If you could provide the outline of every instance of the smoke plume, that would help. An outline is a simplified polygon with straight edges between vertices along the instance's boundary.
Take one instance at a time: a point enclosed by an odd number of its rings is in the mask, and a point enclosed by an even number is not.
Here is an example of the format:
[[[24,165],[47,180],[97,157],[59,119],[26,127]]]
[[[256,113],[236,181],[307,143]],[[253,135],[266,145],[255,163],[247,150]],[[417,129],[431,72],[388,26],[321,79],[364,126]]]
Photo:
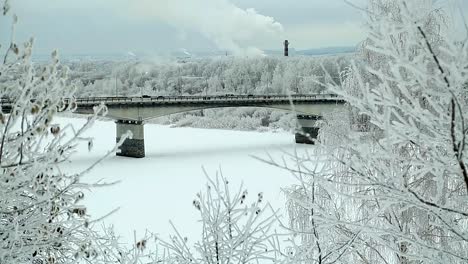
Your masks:
[[[268,42],[281,40],[283,29],[282,25],[271,17],[259,14],[253,9],[242,9],[236,6],[227,0],[140,0],[134,2],[135,10],[139,16],[144,16],[157,19],[173,26],[183,31],[193,31],[201,34],[214,42],[219,49],[227,50],[233,53],[249,55],[262,52],[255,47],[258,45],[262,46]]]

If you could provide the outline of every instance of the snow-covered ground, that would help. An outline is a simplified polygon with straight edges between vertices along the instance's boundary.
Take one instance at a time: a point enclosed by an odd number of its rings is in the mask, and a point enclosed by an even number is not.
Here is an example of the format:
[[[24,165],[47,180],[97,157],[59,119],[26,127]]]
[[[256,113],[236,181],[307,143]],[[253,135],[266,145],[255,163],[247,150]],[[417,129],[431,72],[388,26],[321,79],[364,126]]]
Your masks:
[[[202,169],[203,166],[210,176],[215,176],[219,169],[232,185],[238,187],[242,182],[254,200],[258,192],[263,192],[265,198],[276,208],[283,207],[285,199],[280,189],[296,181],[288,172],[259,161],[251,156],[266,158],[268,154],[276,158],[281,158],[286,151],[290,153],[296,150],[303,152],[312,146],[296,145],[294,141],[294,135],[287,133],[267,133],[185,128],[171,128],[166,126],[147,124],[145,128],[146,159],[138,159],[118,157],[113,154],[88,174],[84,179],[88,182],[94,182],[102,179],[107,182],[120,181],[120,183],[109,187],[94,189],[87,195],[87,204],[89,212],[93,218],[97,218],[119,207],[117,212],[105,219],[104,223],[114,225],[117,233],[123,236],[124,241],[132,242],[134,229],[140,237],[147,230],[165,236],[172,232],[168,220],[173,221],[181,233],[193,239],[197,239],[199,233],[197,221],[199,216],[192,204],[193,199],[198,191],[204,189],[206,177]],[[66,166],[67,170],[79,170],[85,168],[102,156],[115,145],[115,126],[113,122],[99,121],[85,134],[95,138],[93,150],[89,151],[86,143],[80,145],[72,163]],[[85,121],[81,119],[59,118],[58,123],[70,122],[78,126]]]

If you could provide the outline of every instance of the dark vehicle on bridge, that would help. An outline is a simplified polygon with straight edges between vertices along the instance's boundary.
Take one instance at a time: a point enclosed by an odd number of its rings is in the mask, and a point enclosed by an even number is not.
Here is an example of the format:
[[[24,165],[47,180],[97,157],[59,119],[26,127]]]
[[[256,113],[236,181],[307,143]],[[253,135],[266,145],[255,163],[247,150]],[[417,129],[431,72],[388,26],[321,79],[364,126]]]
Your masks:
[[[162,100],[166,97],[163,96],[157,96],[156,99],[159,100],[161,99]]]
[[[234,97],[236,95],[232,94],[225,94],[226,97]]]
[[[247,97],[253,97],[255,95],[251,94],[248,94]]]
[[[204,95],[203,100],[209,100],[212,98],[209,96],[205,96]]]
[[[151,98],[151,96],[147,95],[143,95],[142,98]]]

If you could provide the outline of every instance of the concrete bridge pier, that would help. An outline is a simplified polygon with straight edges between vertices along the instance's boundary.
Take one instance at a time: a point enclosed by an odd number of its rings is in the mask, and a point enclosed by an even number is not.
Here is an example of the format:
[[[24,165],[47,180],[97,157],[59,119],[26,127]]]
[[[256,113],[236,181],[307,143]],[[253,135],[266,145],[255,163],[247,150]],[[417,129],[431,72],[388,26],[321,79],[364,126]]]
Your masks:
[[[296,143],[303,144],[315,144],[315,141],[318,137],[319,129],[316,125],[316,121],[321,119],[322,117],[321,116],[313,115],[297,115],[297,119],[299,127],[297,131],[296,132],[295,137]]]
[[[144,134],[144,125],[142,121],[116,120],[116,142],[119,142],[123,134],[127,133],[127,131],[130,131],[134,134],[132,138],[127,138],[119,148],[116,154],[118,156],[130,157],[137,158],[141,158],[145,157]]]

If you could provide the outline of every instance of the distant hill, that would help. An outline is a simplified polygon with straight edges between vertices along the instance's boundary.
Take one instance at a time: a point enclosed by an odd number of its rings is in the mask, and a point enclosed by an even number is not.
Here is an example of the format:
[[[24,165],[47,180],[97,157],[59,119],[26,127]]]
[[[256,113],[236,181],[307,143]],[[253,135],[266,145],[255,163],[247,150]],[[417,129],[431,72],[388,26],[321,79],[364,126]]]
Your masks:
[[[289,51],[290,56],[311,56],[328,55],[339,54],[348,53],[352,53],[356,52],[356,47],[350,46],[344,46],[342,47],[330,47],[311,49],[301,50],[297,50],[293,48],[290,48]],[[283,54],[283,50],[266,50],[265,52],[266,54],[275,55],[281,55]]]
[[[317,55],[334,54],[349,53],[353,53],[357,51],[356,47],[353,47],[349,46],[347,47],[331,47],[316,49],[311,49],[296,51],[297,56],[298,55]]]
[[[299,50],[292,48],[289,49],[289,56],[310,56],[331,55],[338,54],[353,53],[357,51],[356,47],[350,46],[344,46],[342,47],[329,47],[313,49]],[[195,51],[191,52],[188,56],[186,52],[179,51],[175,51],[169,54],[175,57],[183,58],[188,57],[188,58],[193,57],[205,57],[218,56],[231,55],[231,53],[224,51],[220,51],[214,50],[212,51],[203,51],[205,52]],[[283,56],[283,50],[264,50],[265,54],[270,55],[274,55]]]

